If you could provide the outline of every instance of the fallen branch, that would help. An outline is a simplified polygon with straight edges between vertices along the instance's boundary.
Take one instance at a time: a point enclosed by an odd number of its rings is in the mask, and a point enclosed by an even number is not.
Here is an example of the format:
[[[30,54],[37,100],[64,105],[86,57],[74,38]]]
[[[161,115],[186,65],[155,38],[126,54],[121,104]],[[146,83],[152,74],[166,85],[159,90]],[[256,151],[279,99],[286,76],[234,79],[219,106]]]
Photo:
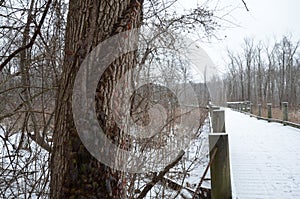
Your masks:
[[[176,159],[164,168],[164,170],[158,173],[160,174],[157,175],[155,174],[151,181],[146,184],[146,185],[140,194],[137,198],[138,199],[143,199],[152,188],[155,184],[162,180],[165,174],[180,161],[185,153],[183,150],[181,150],[178,155]]]
[[[217,150],[217,148],[215,148],[213,152],[212,156],[209,163],[206,168],[202,177],[196,189],[196,191],[195,191],[193,196],[192,199],[195,199],[197,196],[198,195],[200,194],[201,190],[200,191],[201,187],[201,186],[204,180],[209,168],[211,165],[213,160],[214,160]]]

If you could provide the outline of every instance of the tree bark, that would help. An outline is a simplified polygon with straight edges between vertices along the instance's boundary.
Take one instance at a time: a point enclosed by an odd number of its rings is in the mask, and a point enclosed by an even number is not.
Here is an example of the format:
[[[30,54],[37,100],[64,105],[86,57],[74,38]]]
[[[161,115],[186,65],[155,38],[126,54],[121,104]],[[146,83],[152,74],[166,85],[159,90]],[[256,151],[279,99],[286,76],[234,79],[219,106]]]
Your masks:
[[[58,94],[56,106],[55,131],[53,137],[54,142],[51,161],[51,181],[50,186],[51,190],[50,197],[54,199],[65,198],[123,198],[122,188],[120,185],[122,181],[121,174],[112,170],[99,162],[87,151],[80,140],[74,124],[72,112],[72,90],[76,75],[82,62],[88,53],[92,51],[99,43],[116,34],[134,28],[138,28],[142,19],[142,0],[107,0],[103,1],[83,0],[82,1],[70,0],[65,42],[65,54],[62,77]],[[103,113],[108,117],[103,121],[99,122],[106,131],[109,137],[118,136],[118,130],[113,122],[109,120],[111,111],[109,108],[109,100],[116,80],[122,76],[126,71],[135,65],[135,52],[123,56],[108,67],[99,83],[96,100],[96,108],[98,113]]]

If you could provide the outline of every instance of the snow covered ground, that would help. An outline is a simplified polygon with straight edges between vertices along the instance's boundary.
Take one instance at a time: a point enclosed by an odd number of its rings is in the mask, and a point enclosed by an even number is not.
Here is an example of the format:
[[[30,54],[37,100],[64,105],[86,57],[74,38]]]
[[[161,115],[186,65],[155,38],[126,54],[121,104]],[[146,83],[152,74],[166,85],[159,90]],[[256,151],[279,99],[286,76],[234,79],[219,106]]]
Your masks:
[[[229,134],[229,140],[231,163],[231,176],[235,198],[243,199],[246,198],[261,198],[265,199],[282,198],[300,198],[300,129],[293,128],[276,123],[269,123],[229,109],[225,109],[226,132]]]
[[[42,149],[24,134],[20,133],[16,133],[11,135],[8,134],[3,126],[0,130],[0,198],[46,198],[49,191],[49,168],[48,170],[49,153]],[[157,183],[147,195],[146,198],[173,198],[180,199],[193,197],[191,191],[195,191],[198,184],[203,174],[205,169],[208,164],[209,158],[208,136],[209,130],[209,120],[207,119],[195,139],[191,142],[189,147],[185,150],[186,152],[181,161],[165,175],[165,178],[185,188],[178,192],[166,186],[161,183]],[[137,188],[142,189],[145,184],[150,178],[141,175],[142,180],[137,182]],[[202,183],[202,187],[210,188],[210,180],[206,180]],[[210,175],[208,171],[206,178],[210,179]]]
[[[293,128],[276,123],[269,123],[266,121],[258,120],[247,115],[227,109],[225,109],[226,125],[226,131],[229,135],[230,155],[233,191],[234,198],[244,199],[263,198],[261,199],[286,198],[300,198],[300,129]],[[32,172],[32,175],[28,175],[30,179],[16,179],[9,185],[5,183],[8,178],[15,176],[11,168],[12,173],[2,173],[2,177],[1,186],[11,186],[11,192],[1,193],[0,197],[13,198],[13,196],[19,196],[24,199],[28,194],[32,197],[36,195],[33,190],[42,190],[42,187],[31,186],[32,178],[39,178],[39,176],[43,176],[48,173],[42,169],[47,161],[37,162],[33,160],[25,167],[23,159],[34,158],[33,154],[45,155],[32,143],[21,150],[18,154],[14,154],[15,148],[11,145],[4,145],[4,132],[0,130],[1,140],[1,155],[0,168],[8,168],[12,167],[18,171]],[[209,131],[209,125],[207,121],[201,130],[202,132],[200,136],[192,142],[180,164],[173,168],[165,177],[189,189],[194,191],[201,177],[208,162],[208,143],[207,139]],[[179,195],[175,190],[168,189],[159,183],[149,192],[146,198],[154,198],[163,194],[175,197],[179,199],[184,195],[190,199],[191,193],[186,189],[182,189]],[[19,136],[13,134],[6,143],[11,143],[18,142]],[[19,158],[14,160],[7,166],[8,159],[12,154]],[[210,181],[205,181],[202,187],[210,187]],[[32,192],[27,194],[26,190],[32,190]],[[185,173],[187,173],[186,177],[181,176]],[[11,155],[6,155],[9,150]],[[210,178],[209,172],[206,178]],[[40,159],[45,159],[44,158],[39,156]],[[19,193],[14,191],[18,189]],[[30,149],[31,153],[26,150]]]
[[[13,199],[17,198],[19,199],[28,198],[32,199],[41,198],[48,198],[49,188],[49,175],[50,175],[48,167],[49,159],[49,153],[40,147],[34,142],[21,132],[16,134],[8,135],[6,129],[0,125],[0,198],[7,199]]]

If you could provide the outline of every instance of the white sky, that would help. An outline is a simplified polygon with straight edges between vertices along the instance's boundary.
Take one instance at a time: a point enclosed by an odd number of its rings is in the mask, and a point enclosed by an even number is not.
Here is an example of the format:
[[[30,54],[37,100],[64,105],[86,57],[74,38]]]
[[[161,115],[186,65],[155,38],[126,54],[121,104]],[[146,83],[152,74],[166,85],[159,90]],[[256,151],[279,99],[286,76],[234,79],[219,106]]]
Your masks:
[[[231,13],[224,18],[237,25],[224,22],[225,27],[216,33],[221,40],[213,39],[210,43],[202,44],[201,46],[208,54],[219,69],[222,72],[227,61],[227,47],[231,50],[238,51],[241,47],[245,37],[254,38],[256,42],[260,40],[271,43],[275,39],[280,40],[283,35],[291,34],[294,42],[300,40],[300,25],[299,21],[300,17],[300,0],[244,0],[249,8],[249,12],[247,12],[242,0],[210,0],[210,4],[212,8],[218,5],[220,11],[216,12],[219,16],[228,11],[233,10]],[[187,8],[197,4],[197,0],[184,0],[180,0],[180,6]],[[198,0],[200,6],[203,0]]]

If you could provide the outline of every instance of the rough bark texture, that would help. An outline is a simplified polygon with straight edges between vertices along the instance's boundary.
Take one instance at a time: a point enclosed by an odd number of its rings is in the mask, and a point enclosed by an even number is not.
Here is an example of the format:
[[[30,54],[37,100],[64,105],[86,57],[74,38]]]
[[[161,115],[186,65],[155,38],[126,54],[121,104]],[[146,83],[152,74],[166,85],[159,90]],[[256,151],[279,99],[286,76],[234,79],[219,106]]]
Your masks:
[[[120,173],[112,171],[92,157],[82,144],[79,138],[74,124],[72,112],[72,89],[76,75],[81,63],[87,54],[102,41],[118,33],[129,29],[138,27],[141,21],[142,11],[142,1],[134,0],[100,0],[70,0],[65,43],[65,57],[56,110],[54,141],[51,163],[51,198],[55,199],[64,198],[123,198],[124,196],[122,185],[123,181]],[[112,64],[105,72],[97,90],[96,101],[96,107],[99,114],[100,123],[110,137],[118,136],[119,132],[114,123],[110,117],[111,110],[109,110],[110,96],[116,80],[129,69],[135,66],[135,53],[133,52],[123,56]],[[106,116],[101,118],[101,113]]]

